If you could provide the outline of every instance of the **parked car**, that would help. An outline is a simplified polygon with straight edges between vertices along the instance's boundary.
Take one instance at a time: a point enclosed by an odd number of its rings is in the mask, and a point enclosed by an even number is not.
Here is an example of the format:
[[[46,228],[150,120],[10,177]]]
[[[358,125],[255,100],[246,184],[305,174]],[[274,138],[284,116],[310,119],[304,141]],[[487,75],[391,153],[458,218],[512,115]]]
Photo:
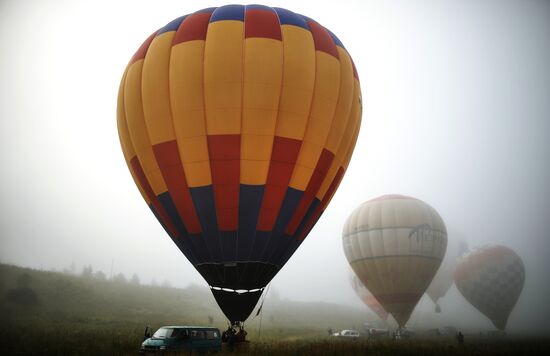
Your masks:
[[[389,329],[377,328],[372,328],[368,329],[368,334],[370,338],[377,338],[388,337],[390,336],[390,332]]]
[[[145,333],[146,337],[141,346],[140,353],[143,354],[161,352],[194,352],[201,353],[221,351],[221,334],[219,329],[211,327],[193,326],[163,326],[156,331],[152,336],[148,337],[147,328]]]
[[[340,332],[334,333],[333,335],[334,337],[345,338],[358,338],[360,337],[360,333],[358,331],[354,330],[343,330]]]
[[[414,336],[415,334],[415,333],[403,327],[403,328],[396,330],[393,334],[393,338],[397,340],[402,339],[408,339]]]

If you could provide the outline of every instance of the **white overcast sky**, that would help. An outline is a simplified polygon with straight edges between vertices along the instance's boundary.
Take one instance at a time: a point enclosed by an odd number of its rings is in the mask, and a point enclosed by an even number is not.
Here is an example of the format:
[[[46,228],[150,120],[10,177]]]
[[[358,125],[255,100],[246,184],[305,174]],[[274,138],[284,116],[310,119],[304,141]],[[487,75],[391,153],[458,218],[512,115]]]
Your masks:
[[[509,324],[512,329],[543,327],[550,318],[548,276],[550,262],[550,1],[506,0],[342,1],[267,1],[265,5],[283,7],[311,17],[335,33],[341,39],[355,61],[361,81],[364,107],[362,128],[350,167],[335,198],[311,234],[271,284],[286,298],[360,304],[349,285],[347,265],[341,246],[341,228],[349,213],[363,201],[389,192],[415,196],[435,207],[446,222],[451,238],[462,235],[471,247],[495,243],[511,246],[524,260],[527,268],[527,285]],[[114,260],[114,270],[129,275],[138,272],[143,282],[168,280],[174,285],[183,287],[192,282],[208,287],[169,239],[140,197],[124,162],[116,128],[116,100],[119,82],[127,62],[144,39],[153,31],[177,17],[207,7],[224,5],[218,1],[92,1],[0,0],[0,211],[0,262],[60,271],[73,263],[79,268],[88,264],[108,274]],[[479,314],[450,291],[470,316]]]

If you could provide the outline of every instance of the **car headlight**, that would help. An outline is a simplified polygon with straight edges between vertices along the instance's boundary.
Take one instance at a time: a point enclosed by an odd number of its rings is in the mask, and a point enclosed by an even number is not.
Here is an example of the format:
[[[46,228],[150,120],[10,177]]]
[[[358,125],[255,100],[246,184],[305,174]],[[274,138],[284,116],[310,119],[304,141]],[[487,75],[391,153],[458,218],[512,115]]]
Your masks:
[[[161,350],[166,350],[166,346],[164,345],[163,345],[158,348]]]

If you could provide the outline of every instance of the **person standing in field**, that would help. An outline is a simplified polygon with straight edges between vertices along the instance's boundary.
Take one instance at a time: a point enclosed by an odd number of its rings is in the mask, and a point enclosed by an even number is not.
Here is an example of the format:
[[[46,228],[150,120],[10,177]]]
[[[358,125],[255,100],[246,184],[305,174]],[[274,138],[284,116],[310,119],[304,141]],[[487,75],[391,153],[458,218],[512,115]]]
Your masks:
[[[463,345],[464,341],[464,335],[459,331],[456,337],[458,342],[459,346],[462,345]]]

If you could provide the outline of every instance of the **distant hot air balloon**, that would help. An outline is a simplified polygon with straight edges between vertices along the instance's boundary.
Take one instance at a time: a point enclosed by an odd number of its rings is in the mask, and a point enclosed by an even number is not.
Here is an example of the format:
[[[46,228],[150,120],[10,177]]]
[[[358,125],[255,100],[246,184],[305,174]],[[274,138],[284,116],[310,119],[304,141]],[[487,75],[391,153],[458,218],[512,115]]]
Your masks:
[[[445,253],[447,242],[446,229],[443,221],[437,212],[423,201],[402,195],[386,195],[366,202],[353,211],[347,221],[343,230],[343,247],[349,263],[362,282],[381,304],[387,312],[391,314],[401,327],[405,325],[415,306],[423,295],[435,274]]]
[[[358,76],[350,56],[337,37],[314,20],[287,10],[257,5],[230,5],[198,11],[176,19],[152,34],[141,46],[130,61],[123,76],[118,97],[118,130],[125,159],[136,184],[147,204],[177,246],[209,284],[216,301],[231,322],[244,321],[250,314],[266,286],[300,245],[329,203],[343,176],[352,154],[359,129],[362,107]]]
[[[459,237],[451,235],[449,235],[446,253],[441,265],[429,286],[426,292],[435,305],[435,309],[436,313],[440,313],[441,309],[437,301],[444,296],[453,284],[454,273],[459,257],[468,250],[466,242]]]
[[[388,313],[384,309],[383,307],[369,291],[358,278],[353,271],[350,271],[350,282],[354,290],[359,297],[363,302],[366,305],[378,316],[381,320],[386,321],[388,317]]]
[[[491,320],[498,329],[504,331],[508,318],[520,295],[525,281],[525,271],[523,262],[515,252],[505,246],[489,246],[478,249],[463,257],[457,267],[454,276],[455,284],[463,296],[476,308]]]

